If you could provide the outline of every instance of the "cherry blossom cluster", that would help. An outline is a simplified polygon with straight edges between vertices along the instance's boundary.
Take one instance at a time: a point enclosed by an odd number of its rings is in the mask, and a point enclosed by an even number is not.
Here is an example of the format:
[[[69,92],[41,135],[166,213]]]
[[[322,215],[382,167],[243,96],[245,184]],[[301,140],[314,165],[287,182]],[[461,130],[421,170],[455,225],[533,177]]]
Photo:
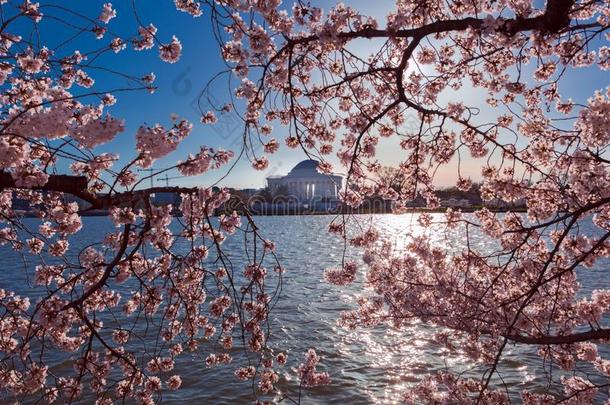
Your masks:
[[[484,207],[471,216],[449,209],[440,219],[426,212],[415,222],[424,229],[442,226],[445,233],[462,232],[464,244],[452,250],[423,234],[409,235],[406,248],[399,248],[373,226],[351,236],[353,218],[344,214],[328,229],[350,248],[363,250],[363,266],[347,261],[326,272],[326,279],[341,286],[355,281],[360,267],[371,294],[360,298],[356,309],[341,315],[346,328],[426,322],[453,331],[435,338],[449,350],[458,350],[480,366],[483,378],[472,381],[449,371],[424,377],[404,394],[406,402],[508,402],[510,388],[496,386],[497,367],[509,343],[536,347],[543,367],[564,369],[563,374],[549,373],[549,392],[519,392],[524,403],[595,402],[607,389],[595,377],[607,378],[610,367],[597,345],[610,339],[608,290],[582,291],[578,273],[600,265],[610,254],[610,191],[608,159],[609,90],[602,85],[588,100],[580,100],[564,85],[567,71],[608,70],[609,4],[566,0],[473,2],[397,1],[385,18],[375,19],[341,3],[326,10],[301,1],[287,8],[278,1],[218,1],[205,11],[203,1],[174,0],[175,8],[196,18],[208,12],[222,42],[220,52],[236,78],[235,103],[218,109],[224,113],[236,110],[244,124],[245,153],[255,170],[267,169],[281,142],[268,136],[281,126],[287,148],[300,148],[319,160],[321,173],[343,172],[346,180],[340,194],[346,213],[377,197],[391,201],[397,213],[419,197],[433,210],[441,206],[434,182],[441,171],[455,164],[459,190],[471,189],[476,176],[483,204],[524,202],[527,215],[498,214]],[[169,156],[192,130],[190,122],[174,117],[172,127],[142,125],[137,131],[135,157],[122,168],[114,168],[119,156],[95,152],[125,130],[125,122],[108,114],[117,96],[95,88],[102,54],[156,49],[162,61],[175,64],[183,53],[181,40],[151,23],[140,21],[129,36],[113,32],[118,11],[108,2],[93,17],[53,15],[60,10],[27,0],[1,4],[5,18],[0,39],[1,126],[0,161],[2,172],[0,243],[23,253],[71,259],[35,266],[34,281],[40,290],[35,301],[0,289],[0,347],[4,355],[0,370],[1,385],[11,396],[35,397],[44,402],[71,402],[92,391],[100,404],[125,399],[151,404],[163,389],[179,389],[182,377],[173,371],[178,356],[203,350],[206,367],[232,366],[235,345],[260,361],[235,366],[237,379],[254,380],[252,397],[273,393],[281,375],[275,369],[267,331],[270,309],[277,298],[270,286],[282,276],[279,264],[273,270],[258,256],[237,270],[224,262],[223,242],[234,233],[251,232],[262,256],[274,259],[275,245],[260,235],[251,218],[230,214],[216,220],[211,218],[231,200],[228,189],[174,188],[183,195],[179,207],[150,205],[151,190],[137,189],[136,166],[150,170],[154,161]],[[81,251],[72,253],[69,238],[82,228],[78,205],[66,199],[70,195],[83,199],[94,208],[107,209],[117,229]],[[198,175],[225,164],[234,156],[228,151],[203,147],[172,167],[185,175]],[[84,52],[66,47],[45,46],[42,21],[59,24],[77,37],[97,42],[97,51]],[[154,350],[143,350],[132,323],[142,315],[158,318]],[[298,371],[304,387],[328,383],[329,375],[315,371],[319,358],[312,349]],[[74,356],[75,374],[56,375],[47,356],[52,349]],[[27,228],[12,205],[13,197],[27,201],[42,223]],[[492,254],[470,242],[474,227],[495,245]],[[388,172],[381,152],[388,141],[401,155]],[[154,72],[138,77],[124,76],[140,88],[153,92]],[[85,185],[56,176],[58,168],[69,167]],[[370,39],[370,57],[358,55],[353,46]],[[479,164],[479,174],[464,173],[466,160]],[[586,235],[579,224],[590,220],[597,232]],[[217,116],[211,111],[202,115],[202,123],[215,124]],[[477,91],[475,101],[459,94]],[[186,253],[173,248],[182,244],[190,247]],[[171,218],[176,210],[183,216],[179,222]],[[593,372],[580,373],[582,363]]]
[[[173,114],[171,126],[142,125],[134,135],[136,150],[117,153],[100,152],[98,146],[112,147],[112,141],[126,130],[125,121],[108,113],[122,90],[154,90],[155,73],[132,76],[101,62],[130,47],[135,51],[157,50],[162,61],[175,64],[182,54],[182,43],[163,27],[139,20],[132,33],[123,36],[113,24],[120,11],[107,2],[92,17],[73,13],[63,5],[42,6],[27,0],[0,4],[5,23],[0,36],[0,95],[3,112],[0,122],[0,170],[3,174],[0,195],[0,244],[26,257],[23,276],[30,280],[32,293],[17,294],[0,285],[0,401],[57,403],[88,402],[107,404],[122,401],[150,404],[160,400],[165,390],[179,390],[183,383],[178,364],[181,356],[199,358],[204,367],[226,367],[239,371],[245,358],[255,363],[251,393],[252,401],[275,395],[286,355],[273,348],[268,337],[270,310],[278,299],[276,288],[282,277],[273,242],[263,238],[251,220],[234,213],[216,218],[231,196],[227,189],[168,187],[156,189],[182,193],[181,205],[154,206],[151,202],[155,190],[142,188],[137,169],[150,169],[154,161],[170,156],[194,128],[191,123]],[[178,159],[171,168],[187,176],[222,168],[234,157],[233,152],[201,146],[200,151]],[[83,229],[82,210],[106,210],[114,229],[87,246],[74,245]],[[224,259],[223,242],[232,235],[246,232],[255,239],[242,247],[253,260],[245,268],[236,268]],[[133,87],[111,90],[99,88],[95,78],[102,71]],[[72,32],[63,46],[44,46],[49,29]],[[175,0],[177,9],[199,17],[203,12],[200,2]],[[22,214],[13,203],[22,199],[38,221],[22,221]],[[212,112],[203,121],[208,124],[217,122]],[[75,366],[69,370],[61,367],[67,360]],[[265,252],[262,257],[248,254],[251,250]],[[274,262],[276,271],[267,271],[264,267]],[[277,142],[270,141],[268,150],[277,149]],[[121,167],[116,166],[126,154],[127,162]],[[80,50],[70,47],[90,42]],[[153,321],[143,330],[141,322]]]
[[[226,151],[222,149],[215,150],[207,147],[201,147],[200,151],[195,155],[189,155],[187,160],[178,164],[178,170],[184,175],[188,176],[202,174],[206,172],[211,168],[219,168],[229,162],[234,157],[234,153],[231,151]]]
[[[165,156],[174,151],[182,140],[188,136],[192,129],[192,124],[186,120],[182,120],[177,117],[172,117],[173,123],[173,127],[167,130],[161,125],[157,124],[152,127],[141,126],[136,133],[136,149],[141,153],[140,164],[143,167],[150,167],[155,160]]]
[[[497,365],[506,355],[507,343],[538,346],[542,365],[551,368],[557,364],[571,372],[582,362],[605,378],[604,359],[588,346],[588,356],[579,356],[580,345],[595,345],[610,338],[605,290],[586,293],[580,289],[578,272],[602,262],[609,254],[610,170],[607,154],[609,146],[609,89],[606,82],[588,99],[578,99],[564,83],[572,70],[608,70],[609,5],[553,0],[542,3],[530,1],[468,2],[439,2],[397,1],[385,18],[375,19],[341,2],[327,10],[299,1],[290,9],[275,2],[221,2],[229,13],[212,13],[227,29],[221,53],[239,81],[233,92],[245,105],[242,116],[247,144],[261,143],[265,156],[251,152],[252,167],[261,170],[269,167],[276,144],[269,147],[264,136],[281,127],[288,148],[301,148],[320,161],[319,172],[344,174],[346,180],[340,196],[347,213],[378,197],[391,201],[396,212],[402,212],[415,200],[422,199],[431,210],[442,207],[435,185],[439,173],[454,171],[458,190],[479,189],[484,205],[526,205],[526,215],[500,215],[485,207],[470,217],[455,209],[447,209],[441,220],[426,212],[413,223],[425,229],[441,226],[446,233],[463,232],[465,245],[451,251],[424,236],[411,235],[406,251],[397,247],[373,227],[354,236],[347,233],[357,221],[345,213],[328,229],[346,244],[364,250],[364,278],[373,293],[360,299],[358,309],[343,315],[341,322],[347,327],[376,326],[383,322],[394,327],[422,321],[454,330],[455,338],[445,341],[482,365],[482,381],[470,381],[450,372],[427,376],[404,396],[408,402],[466,402],[503,403],[515,398],[509,387],[496,387]],[[546,393],[518,392],[528,404],[560,400],[589,403],[603,390],[590,375],[582,373],[575,377],[553,378]],[[343,286],[356,280],[359,267],[348,261],[325,271],[326,280]],[[496,248],[492,254],[477,247],[471,238],[474,228],[488,236]],[[381,142],[400,150],[399,159],[386,159],[380,151]],[[595,235],[582,234],[581,222],[594,221]],[[370,48],[362,52],[362,42]]]
[[[317,366],[320,360],[320,358],[314,349],[309,349],[306,354],[304,363],[299,366],[298,371],[301,382],[305,387],[311,387],[321,385],[326,385],[330,383],[330,377],[328,373],[317,371]]]

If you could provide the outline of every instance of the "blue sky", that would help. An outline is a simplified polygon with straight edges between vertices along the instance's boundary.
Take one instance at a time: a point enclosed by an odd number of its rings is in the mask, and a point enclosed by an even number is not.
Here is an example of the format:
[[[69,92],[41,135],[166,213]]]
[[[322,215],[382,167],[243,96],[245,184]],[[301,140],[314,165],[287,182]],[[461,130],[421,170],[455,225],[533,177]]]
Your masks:
[[[172,35],[176,35],[183,44],[183,55],[177,64],[168,64],[160,61],[156,49],[137,53],[129,48],[117,55],[109,54],[99,60],[98,64],[139,77],[152,71],[156,73],[158,90],[152,95],[145,92],[121,93],[116,95],[119,102],[108,110],[112,115],[126,119],[126,130],[112,142],[100,147],[95,151],[118,153],[123,161],[135,157],[135,132],[141,124],[169,124],[171,112],[193,121],[194,130],[172,155],[155,163],[155,167],[164,168],[184,158],[189,153],[196,153],[201,145],[235,150],[240,145],[241,127],[234,116],[222,117],[216,126],[201,125],[196,102],[200,91],[211,77],[225,68],[218,46],[212,34],[211,25],[207,13],[198,18],[176,11],[171,0],[135,1],[139,17],[144,24],[153,23],[158,29],[157,35],[160,40],[169,42]],[[266,175],[286,173],[305,156],[302,151],[289,149],[284,146],[282,128],[276,128],[274,135],[282,144],[280,151],[271,157],[271,167],[263,172],[252,171],[247,160],[242,161],[220,184],[240,188],[264,186]],[[564,82],[562,92],[581,102],[585,102],[595,89],[605,88],[609,83],[608,73],[593,69],[582,69],[570,74]],[[131,0],[118,0],[113,3],[119,15],[109,23],[109,29],[124,36],[133,36],[136,26]],[[373,1],[360,0],[345,2],[364,13],[372,15],[383,25],[385,13],[392,8],[392,1]],[[104,1],[94,0],[69,0],[59,2],[62,6],[92,17],[98,16]],[[41,29],[45,44],[50,47],[61,42],[67,32],[58,28],[58,23],[44,20]],[[221,177],[224,171],[214,171],[202,176],[170,180],[170,185],[209,185]],[[125,80],[105,73],[92,73],[96,81],[95,90],[103,90],[126,86]],[[97,43],[92,35],[87,35],[66,46],[65,50],[78,49],[82,52],[110,42],[109,35]],[[389,164],[403,159],[395,143],[384,142],[379,147],[380,156]],[[481,93],[470,90],[466,86],[460,91],[459,99],[480,105],[483,99]],[[220,80],[212,94],[220,103],[228,99],[229,89],[228,80]],[[450,184],[455,177],[455,168],[448,167],[439,172],[439,184]],[[469,159],[465,166],[466,173],[476,179],[480,164]],[[362,41],[355,45],[361,53],[366,53],[375,42]],[[311,2],[328,10],[334,1]],[[46,10],[42,12],[57,14],[59,10]],[[488,109],[483,109],[485,114],[495,115]],[[178,176],[174,170],[168,176]],[[157,186],[165,183],[155,180]]]
[[[155,162],[154,167],[165,168],[186,157],[188,153],[196,153],[201,145],[237,151],[240,146],[242,129],[236,117],[230,114],[221,117],[217,124],[212,126],[201,124],[197,101],[200,93],[209,79],[227,67],[220,56],[219,46],[214,38],[209,17],[205,12],[199,19],[178,11],[171,0],[135,1],[139,18],[144,24],[153,23],[158,29],[157,36],[160,40],[169,42],[172,35],[177,35],[183,46],[182,58],[175,65],[160,61],[156,48],[146,51],[136,52],[129,48],[117,54],[107,54],[96,63],[138,77],[153,71],[157,78],[155,83],[158,88],[154,94],[143,91],[120,93],[116,94],[117,103],[108,109],[111,115],[125,119],[127,129],[111,142],[96,148],[95,152],[109,152],[119,154],[121,158],[120,162],[132,159],[135,155],[135,132],[140,125],[160,123],[168,126],[172,112],[190,120],[194,125],[194,129],[173,154]],[[288,149],[282,145],[281,150],[273,156],[270,168],[262,172],[252,170],[249,162],[244,158],[221,183],[232,188],[264,187],[267,175],[287,173],[296,163],[306,158],[302,151]],[[130,0],[119,0],[112,3],[118,14],[108,25],[109,30],[127,37],[134,35],[137,26]],[[91,17],[96,17],[105,1],[91,0],[70,0],[59,2],[62,6]],[[43,19],[41,27],[45,44],[51,48],[65,39],[67,31],[58,28],[57,22]],[[170,180],[170,185],[208,185],[217,181],[227,171],[220,169],[201,176],[187,177]],[[107,90],[128,85],[125,80],[109,74],[92,72],[96,91]],[[108,34],[102,40],[96,41],[91,33],[61,49],[65,51],[77,49],[84,53],[110,41]],[[212,96],[221,104],[229,99],[229,81],[220,79]],[[41,8],[42,13],[66,16],[62,11]],[[164,185],[165,181],[155,179],[155,185]],[[284,134],[278,131],[275,135],[279,141]],[[178,172],[173,170],[167,176],[179,176]]]

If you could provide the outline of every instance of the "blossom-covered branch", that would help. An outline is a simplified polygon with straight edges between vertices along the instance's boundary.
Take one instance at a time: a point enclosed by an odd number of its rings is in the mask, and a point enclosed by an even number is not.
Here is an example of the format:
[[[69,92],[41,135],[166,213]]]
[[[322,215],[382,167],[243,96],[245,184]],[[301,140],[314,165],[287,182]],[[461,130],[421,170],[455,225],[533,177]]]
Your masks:
[[[301,149],[320,161],[320,172],[346,174],[342,203],[353,208],[376,196],[392,201],[395,211],[402,212],[416,199],[422,198],[430,209],[441,208],[435,185],[440,172],[453,167],[457,188],[465,192],[478,180],[483,202],[525,203],[528,213],[495,213],[484,208],[469,216],[450,208],[440,223],[427,213],[419,214],[419,230],[405,229],[407,247],[396,246],[373,225],[353,236],[360,222],[346,214],[336,219],[329,228],[345,245],[364,250],[365,273],[355,262],[346,261],[326,272],[327,281],[342,286],[363,278],[370,291],[358,299],[359,307],[342,315],[341,324],[352,328],[385,325],[400,327],[422,321],[453,332],[439,332],[435,339],[446,348],[462,352],[481,365],[481,380],[467,379],[452,371],[425,378],[405,393],[406,402],[441,403],[506,403],[518,396],[528,404],[561,401],[583,403],[594,400],[603,388],[593,376],[574,372],[576,362],[583,362],[607,379],[610,364],[597,349],[607,338],[610,290],[581,291],[577,275],[609,256],[610,178],[608,165],[610,88],[602,89],[581,100],[582,94],[561,94],[571,74],[610,70],[609,48],[610,10],[607,4],[573,0],[475,2],[397,1],[382,22],[343,3],[326,10],[300,1],[287,10],[278,2],[224,1],[208,3],[216,20],[228,35],[220,38],[224,56],[241,82],[234,94],[245,101],[244,131],[251,144],[262,142],[275,126],[287,131],[286,146]],[[538,346],[543,368],[558,366],[574,375],[550,380],[548,393],[514,392],[502,383],[498,365],[506,356],[506,348],[514,344]],[[464,242],[451,248],[427,235],[441,227],[446,234],[460,233]],[[493,248],[483,249],[471,239],[475,227],[493,242]],[[251,152],[254,168],[265,168],[268,158]],[[382,143],[397,150],[388,163],[380,149]],[[385,178],[384,164],[396,170],[392,180]],[[593,234],[582,232],[584,222],[594,226]],[[558,395],[554,384],[563,385],[565,396]]]

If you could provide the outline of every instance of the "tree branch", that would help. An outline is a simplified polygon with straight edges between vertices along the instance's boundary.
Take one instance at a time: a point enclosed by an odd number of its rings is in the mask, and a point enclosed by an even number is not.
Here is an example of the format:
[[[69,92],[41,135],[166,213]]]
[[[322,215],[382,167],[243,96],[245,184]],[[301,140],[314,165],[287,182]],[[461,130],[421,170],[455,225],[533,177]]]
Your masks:
[[[603,340],[610,339],[610,329],[599,329],[585,332],[570,334],[571,335],[542,336],[538,337],[517,335],[504,336],[510,340],[519,343],[530,344],[547,345],[571,344],[594,340]]]
[[[70,194],[80,198],[91,204],[91,209],[105,209],[119,206],[135,202],[147,198],[152,194],[159,192],[169,192],[191,194],[197,191],[198,187],[155,187],[139,190],[134,190],[110,194],[95,194],[90,192],[87,187],[87,179],[83,176],[57,175],[50,175],[48,181],[44,186],[31,188],[17,186],[10,173],[4,172],[0,172],[0,190],[11,189],[31,190],[51,192],[60,192]]]
[[[484,19],[468,17],[462,19],[437,21],[415,28],[398,30],[366,28],[359,30],[338,33],[337,37],[344,39],[365,38],[400,38],[423,37],[431,34],[455,31],[463,31],[470,28],[481,29],[484,23]],[[549,0],[544,14],[530,18],[519,17],[505,20],[500,31],[512,36],[518,32],[534,30],[547,33],[557,33],[568,27],[571,20],[569,13],[575,2],[574,0]],[[289,40],[287,45],[305,44],[319,39],[318,34],[305,37]]]

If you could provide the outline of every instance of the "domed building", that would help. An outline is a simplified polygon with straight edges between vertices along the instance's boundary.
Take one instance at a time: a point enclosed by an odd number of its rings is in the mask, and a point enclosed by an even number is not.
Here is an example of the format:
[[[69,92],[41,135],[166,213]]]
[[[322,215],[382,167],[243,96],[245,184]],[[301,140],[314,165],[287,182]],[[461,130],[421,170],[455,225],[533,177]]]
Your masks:
[[[270,190],[273,194],[281,190],[289,196],[295,198],[302,203],[317,200],[337,198],[338,192],[342,186],[342,177],[340,176],[322,174],[317,171],[318,161],[309,159],[298,163],[286,176],[271,176],[267,178],[267,183]]]

